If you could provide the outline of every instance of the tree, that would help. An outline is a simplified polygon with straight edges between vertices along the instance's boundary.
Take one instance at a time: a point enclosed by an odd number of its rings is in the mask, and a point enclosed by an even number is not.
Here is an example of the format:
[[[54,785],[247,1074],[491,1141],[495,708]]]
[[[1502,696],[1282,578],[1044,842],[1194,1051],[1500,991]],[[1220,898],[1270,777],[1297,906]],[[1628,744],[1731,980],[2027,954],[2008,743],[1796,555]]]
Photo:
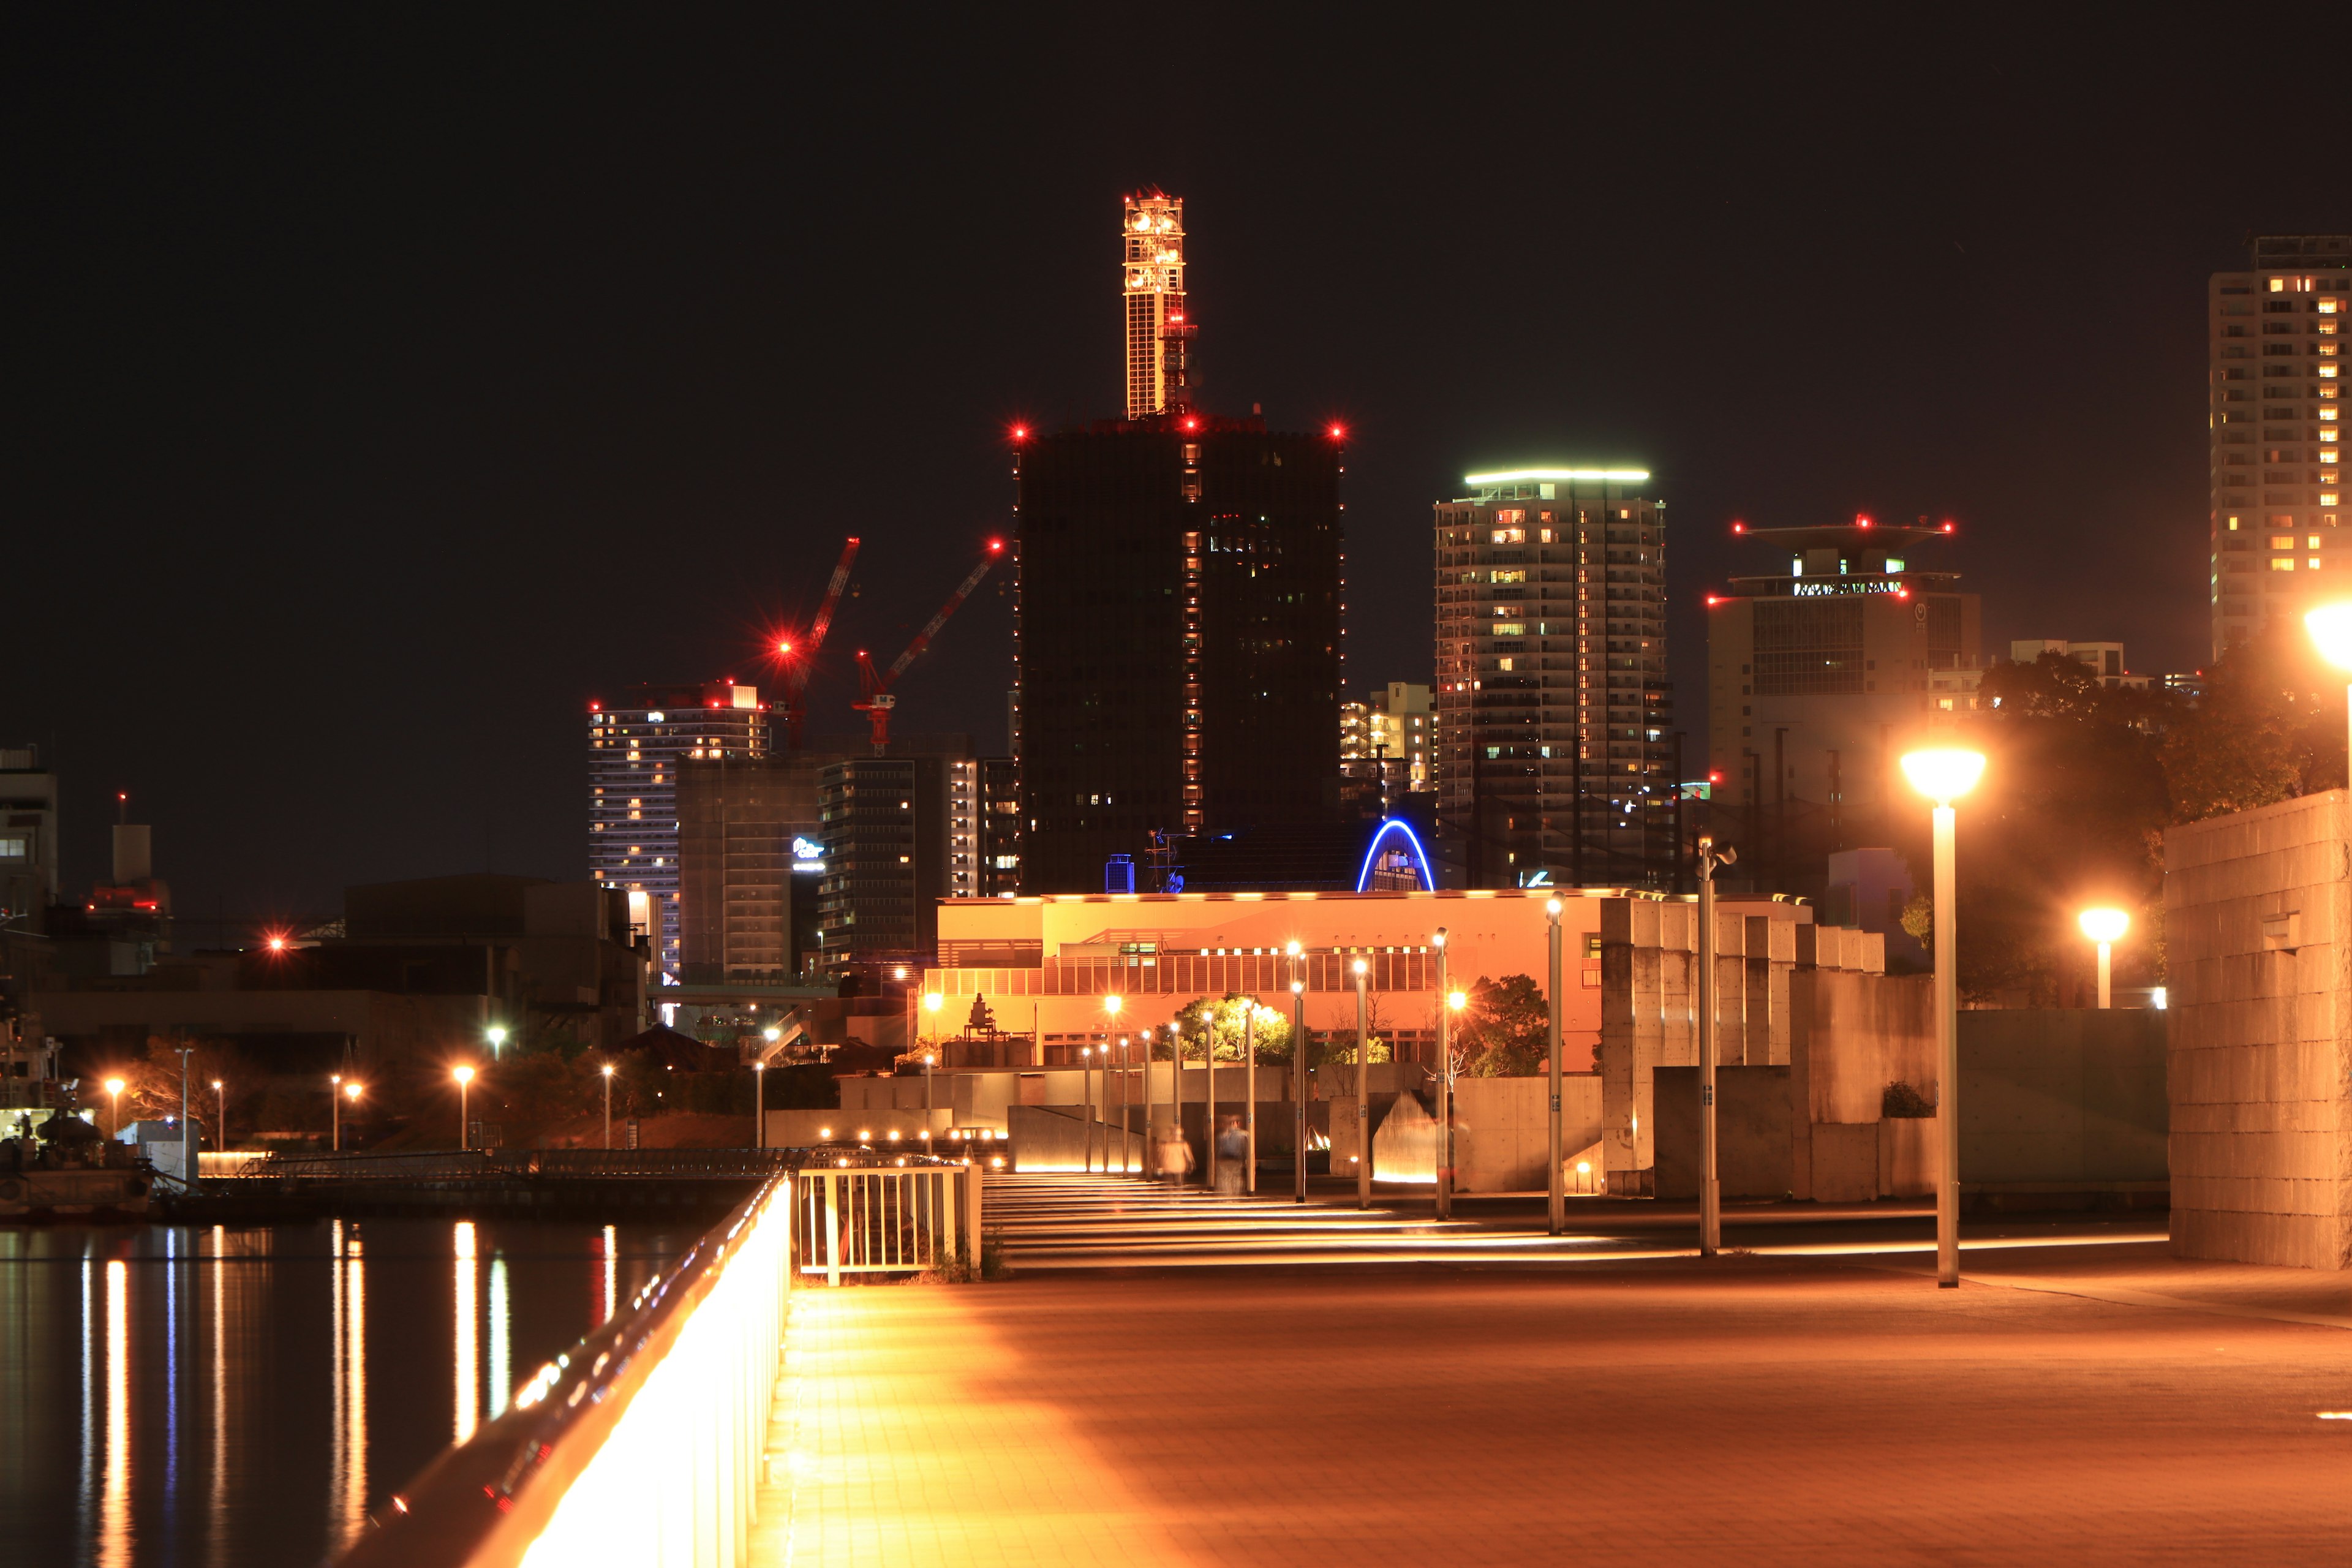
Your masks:
[[[2257,807],[2343,785],[2346,780],[2343,680],[2319,660],[2297,618],[2284,616],[2269,622],[2255,637],[2229,649],[2210,670],[2201,698],[2182,711],[2165,735],[2162,754],[2176,823]]]
[[[1467,1005],[1453,1032],[1454,1051],[1466,1061],[1465,1072],[1474,1077],[1529,1076],[1544,1069],[1548,1062],[1549,1020],[1548,1001],[1535,981],[1526,974],[1513,974],[1497,981],[1481,975],[1469,990]]]
[[[1206,1020],[1217,1060],[1242,1061],[1245,1016],[1250,1008],[1259,1008],[1251,1038],[1260,1062],[1288,1060],[1291,1045],[1289,1020],[1283,1013],[1261,1005],[1255,998],[1230,992],[1221,998],[1197,998],[1178,1012],[1170,1027],[1181,1030],[1189,1048],[1196,1049]]]

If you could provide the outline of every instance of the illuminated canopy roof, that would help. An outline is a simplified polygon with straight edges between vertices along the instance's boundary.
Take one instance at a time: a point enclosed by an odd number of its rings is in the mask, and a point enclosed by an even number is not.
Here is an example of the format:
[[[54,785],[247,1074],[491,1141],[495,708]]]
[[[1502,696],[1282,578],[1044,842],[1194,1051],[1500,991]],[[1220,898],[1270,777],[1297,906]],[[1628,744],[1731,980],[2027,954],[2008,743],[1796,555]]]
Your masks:
[[[1651,476],[1647,470],[1637,469],[1564,468],[1530,468],[1465,476],[1465,482],[1474,487],[1533,482],[1600,482],[1637,484],[1646,482]]]

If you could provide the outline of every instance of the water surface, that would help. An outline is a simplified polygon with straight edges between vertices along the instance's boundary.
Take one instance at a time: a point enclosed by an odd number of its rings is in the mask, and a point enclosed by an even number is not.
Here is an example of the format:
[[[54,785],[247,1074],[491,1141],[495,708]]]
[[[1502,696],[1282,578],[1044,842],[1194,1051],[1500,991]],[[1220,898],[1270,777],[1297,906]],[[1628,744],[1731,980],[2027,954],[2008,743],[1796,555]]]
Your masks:
[[[337,1551],[431,1458],[499,1411],[538,1367],[602,1321],[699,1233],[661,1225],[372,1219],[248,1226],[122,1226],[0,1230],[0,1563],[307,1567]]]

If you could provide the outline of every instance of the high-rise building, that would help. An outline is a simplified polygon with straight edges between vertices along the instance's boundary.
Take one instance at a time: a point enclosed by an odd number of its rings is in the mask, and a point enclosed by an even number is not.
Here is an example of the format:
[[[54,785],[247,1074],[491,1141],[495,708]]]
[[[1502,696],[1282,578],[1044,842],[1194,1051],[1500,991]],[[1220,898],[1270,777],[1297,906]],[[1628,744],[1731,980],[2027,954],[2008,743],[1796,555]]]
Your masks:
[[[61,874],[58,833],[58,783],[56,773],[41,768],[37,750],[30,745],[0,748],[0,930],[42,931],[47,911],[60,898]]]
[[[1668,887],[1678,864],[1665,626],[1665,505],[1645,492],[1650,476],[1643,470],[1534,468],[1467,476],[1473,496],[1434,506],[1436,709],[1434,773],[1443,851],[1474,887],[1558,885]]]
[[[1430,689],[1407,682],[1390,682],[1368,694],[1362,702],[1339,704],[1339,766],[1348,778],[1370,778],[1393,795],[1415,795],[1430,788],[1430,750],[1437,740],[1437,701]]]
[[[980,897],[990,891],[982,862],[990,768],[1004,760],[933,754],[841,758],[824,766],[817,798],[824,866],[819,891],[820,962],[828,971],[854,965],[927,963],[936,941],[939,900]]]
[[[1917,802],[1899,775],[1899,756],[1923,728],[1965,718],[1969,689],[1955,673],[1981,669],[1979,596],[1958,591],[1957,574],[1918,570],[1911,557],[1949,534],[1950,525],[1889,525],[1859,517],[1841,525],[1735,530],[1788,563],[1785,572],[1733,579],[1727,591],[1708,595],[1708,779],[1713,828],[1740,849],[1734,882],[1776,892],[1819,893],[1832,852],[1890,842],[1889,806],[1915,811]]]
[[[678,788],[681,765],[690,761],[761,758],[769,749],[769,717],[754,687],[724,680],[705,684],[633,685],[615,704],[592,701],[589,708],[589,856],[592,878],[603,885],[645,894],[652,905],[656,961],[662,973],[675,978],[683,961],[679,869]]]
[[[2316,592],[2340,597],[2352,565],[2352,532],[2338,532],[2344,497],[2343,429],[2345,341],[2352,306],[2352,235],[2259,237],[2252,243],[2250,270],[2213,273],[2209,283],[2209,429],[2212,644],[2216,655],[2255,632],[2273,614],[2300,613]]]
[[[688,984],[790,984],[799,972],[794,931],[796,893],[814,899],[814,879],[795,869],[823,856],[794,851],[819,845],[818,787],[825,755],[803,752],[786,757],[690,759],[680,763],[677,793],[681,979]]]
[[[1154,191],[1125,196],[1123,220],[1126,415],[1130,421],[1165,413],[1181,400],[1184,387],[1182,346],[1190,329],[1185,305],[1183,202]]]
[[[1141,867],[1173,837],[1324,822],[1338,809],[1338,711],[1340,679],[1342,431],[1274,433],[1260,416],[1221,417],[1194,409],[1181,366],[1184,342],[1171,331],[1161,335],[1155,405],[1137,397],[1133,361],[1128,363],[1130,417],[1048,435],[1016,433],[1019,526],[1017,742],[1023,796],[1022,890],[1101,891],[1111,856]],[[1140,220],[1177,211],[1171,197],[1130,198],[1126,220],[1131,257]],[[1129,265],[1129,352],[1150,342],[1138,326],[1137,266]],[[1158,262],[1160,289],[1182,288],[1181,270]]]

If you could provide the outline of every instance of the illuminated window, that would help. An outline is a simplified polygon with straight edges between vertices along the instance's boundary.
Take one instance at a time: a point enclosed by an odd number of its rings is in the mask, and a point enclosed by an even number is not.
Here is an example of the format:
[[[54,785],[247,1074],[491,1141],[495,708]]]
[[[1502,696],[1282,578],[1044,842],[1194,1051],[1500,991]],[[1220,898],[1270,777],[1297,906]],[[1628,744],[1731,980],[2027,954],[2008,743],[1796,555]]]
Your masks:
[[[2317,572],[2321,566],[2321,561],[2319,557],[2315,556],[2308,559],[2307,563],[2307,569]]]
[[[2294,546],[2294,539],[2293,535],[2279,535],[2272,537],[2271,547],[2278,550],[2292,550]]]
[[[1525,530],[1521,528],[1497,528],[1492,531],[1492,542],[1496,544],[1523,544],[1525,541]]]
[[[2292,557],[2273,557],[2269,563],[2273,571],[2292,572],[2296,564]]]
[[[2320,549],[2322,545],[2321,535],[2309,535],[2306,539],[2306,549],[2315,551]]]
[[[1523,583],[1527,581],[1527,572],[1523,569],[1516,570],[1497,570],[1493,574],[1493,581],[1497,584]]]
[[[2237,516],[2230,516],[2227,520],[2227,529],[2233,531],[2239,530],[2240,521]]]
[[[1525,636],[1525,623],[1513,622],[1497,624],[1492,628],[1494,636]]]
[[[2268,280],[2269,290],[2273,293],[2284,292],[2285,285],[2285,279],[2274,277]]]

